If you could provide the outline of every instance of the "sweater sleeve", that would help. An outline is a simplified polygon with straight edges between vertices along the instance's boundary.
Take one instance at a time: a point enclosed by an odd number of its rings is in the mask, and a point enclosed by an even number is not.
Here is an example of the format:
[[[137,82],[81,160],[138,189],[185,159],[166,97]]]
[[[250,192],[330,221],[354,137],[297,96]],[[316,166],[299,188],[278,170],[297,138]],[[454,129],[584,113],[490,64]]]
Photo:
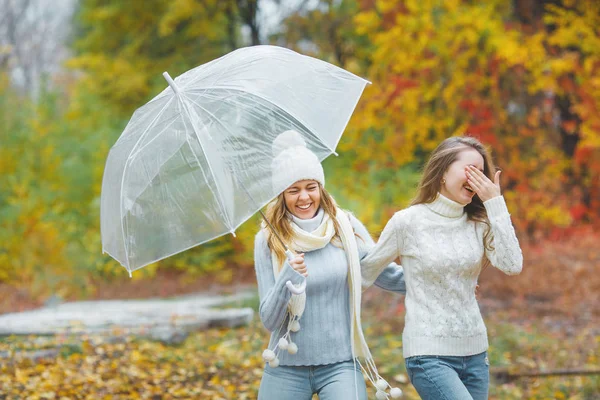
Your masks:
[[[373,284],[385,290],[405,294],[406,294],[406,285],[404,277],[404,270],[401,266],[391,261],[379,275]],[[359,256],[362,260],[367,255],[369,250],[375,246],[375,243],[365,226],[352,214],[349,213],[351,223],[357,236],[357,242],[359,250]],[[364,268],[361,262],[361,274]],[[365,281],[363,278],[363,284]]]
[[[402,212],[397,212],[387,223],[376,245],[370,248],[361,260],[361,268],[363,280],[363,287],[367,287],[372,285],[383,271],[389,266],[392,261],[401,255],[401,237],[399,233],[398,224],[402,223]]]
[[[287,306],[292,294],[286,287],[286,283],[289,279],[293,284],[301,284],[306,278],[294,270],[287,261],[285,263],[277,279],[274,276],[270,250],[267,244],[264,232],[260,231],[256,236],[255,241],[254,259],[260,300],[259,311],[260,318],[263,324],[268,330],[272,332],[278,329],[283,322],[286,316]]]
[[[491,227],[491,243],[492,251],[486,248],[485,252],[492,265],[508,275],[518,275],[522,270],[523,258],[520,246],[510,219],[510,216],[503,196],[497,196],[483,203],[487,212]]]

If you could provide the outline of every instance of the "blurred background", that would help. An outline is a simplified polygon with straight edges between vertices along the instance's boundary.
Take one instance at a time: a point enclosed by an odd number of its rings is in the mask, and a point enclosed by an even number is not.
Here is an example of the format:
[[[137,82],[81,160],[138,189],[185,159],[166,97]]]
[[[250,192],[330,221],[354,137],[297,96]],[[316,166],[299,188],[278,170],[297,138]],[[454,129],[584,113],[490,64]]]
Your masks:
[[[376,238],[393,213],[409,204],[428,153],[445,137],[468,133],[491,147],[496,164],[502,169],[501,184],[525,255],[524,273],[513,278],[489,268],[481,275],[479,300],[490,334],[490,358],[496,369],[490,397],[497,399],[600,399],[600,378],[589,370],[597,369],[600,345],[600,3],[593,0],[491,0],[483,2],[460,0],[136,0],[129,1],[79,0],[0,0],[0,313],[18,312],[62,301],[166,297],[207,290],[232,293],[242,287],[254,288],[253,243],[260,221],[255,217],[241,227],[235,239],[229,235],[137,271],[130,280],[126,270],[101,251],[99,201],[105,158],[134,111],[165,88],[163,70],[175,76],[242,46],[276,44],[331,62],[371,81],[338,147],[339,156],[325,160],[327,187],[343,208],[352,210]],[[199,398],[230,399],[255,398],[262,371],[260,355],[268,335],[257,318],[244,328],[198,331],[176,346],[136,339],[92,344],[81,337],[57,357],[37,363],[1,358],[0,398]],[[381,371],[406,390],[406,398],[418,398],[406,379],[400,344],[404,313],[402,297],[369,289],[365,296],[365,330]],[[28,338],[0,337],[0,353],[38,346]],[[549,376],[532,376],[542,371],[555,371]],[[257,308],[256,298],[243,305]]]

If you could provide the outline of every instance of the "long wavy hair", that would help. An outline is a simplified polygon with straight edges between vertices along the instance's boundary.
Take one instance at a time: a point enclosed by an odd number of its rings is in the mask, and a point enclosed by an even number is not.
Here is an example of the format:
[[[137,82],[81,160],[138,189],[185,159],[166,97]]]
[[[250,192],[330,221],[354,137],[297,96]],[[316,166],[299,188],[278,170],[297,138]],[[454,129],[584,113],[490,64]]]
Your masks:
[[[291,225],[291,220],[288,214],[290,212],[285,204],[284,193],[280,193],[267,207],[266,212],[266,217],[269,222],[277,232],[279,236],[288,247],[292,241],[293,231]],[[336,218],[337,214],[337,205],[334,199],[319,182],[320,200],[320,206],[331,218],[334,224],[335,233],[333,238],[339,241],[341,229]],[[267,237],[267,243],[270,250],[274,252],[281,266],[286,259],[285,248],[273,233],[270,228],[263,223],[263,227],[266,231]]]
[[[489,179],[493,181],[496,170],[491,155],[483,144],[473,137],[465,136],[451,137],[441,142],[432,153],[424,168],[420,182],[418,186],[416,197],[412,200],[411,205],[431,203],[435,200],[441,188],[443,177],[451,164],[455,162],[458,158],[459,153],[467,149],[475,149],[483,157],[484,163],[484,173]],[[486,225],[486,230],[484,236],[484,245],[487,250],[493,250],[490,237],[491,226],[483,203],[479,197],[475,195],[470,203],[464,207],[469,220],[480,222]],[[487,258],[484,262],[484,267],[487,267],[488,263]]]

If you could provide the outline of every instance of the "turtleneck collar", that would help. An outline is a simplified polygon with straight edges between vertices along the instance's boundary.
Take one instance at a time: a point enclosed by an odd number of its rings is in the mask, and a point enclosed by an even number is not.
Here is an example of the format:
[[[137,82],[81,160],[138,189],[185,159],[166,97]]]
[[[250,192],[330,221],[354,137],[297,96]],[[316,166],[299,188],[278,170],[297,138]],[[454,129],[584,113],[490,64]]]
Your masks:
[[[445,217],[452,218],[456,218],[461,217],[464,213],[464,206],[444,196],[440,193],[438,193],[437,198],[432,202],[425,205],[435,213]]]
[[[301,219],[297,217],[290,213],[291,218],[294,223],[303,230],[310,233],[317,229],[323,220],[324,212],[322,208],[319,208],[318,212],[313,218],[309,219]]]

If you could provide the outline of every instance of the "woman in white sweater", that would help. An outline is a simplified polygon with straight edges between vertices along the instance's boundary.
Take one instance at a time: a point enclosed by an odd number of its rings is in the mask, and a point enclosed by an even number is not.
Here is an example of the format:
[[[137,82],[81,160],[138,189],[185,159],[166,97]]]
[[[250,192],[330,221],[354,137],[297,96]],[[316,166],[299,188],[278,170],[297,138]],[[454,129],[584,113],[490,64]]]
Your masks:
[[[401,257],[407,287],[405,328],[403,334],[403,352],[410,380],[423,399],[476,400],[488,399],[489,371],[487,332],[475,296],[475,287],[480,273],[489,263],[509,275],[519,274],[522,269],[522,254],[500,187],[500,171],[496,172],[491,158],[483,145],[472,137],[453,137],[445,140],[435,149],[425,167],[416,198],[410,207],[396,213],[387,224],[378,242],[361,261],[366,284],[371,283],[391,260]]]

